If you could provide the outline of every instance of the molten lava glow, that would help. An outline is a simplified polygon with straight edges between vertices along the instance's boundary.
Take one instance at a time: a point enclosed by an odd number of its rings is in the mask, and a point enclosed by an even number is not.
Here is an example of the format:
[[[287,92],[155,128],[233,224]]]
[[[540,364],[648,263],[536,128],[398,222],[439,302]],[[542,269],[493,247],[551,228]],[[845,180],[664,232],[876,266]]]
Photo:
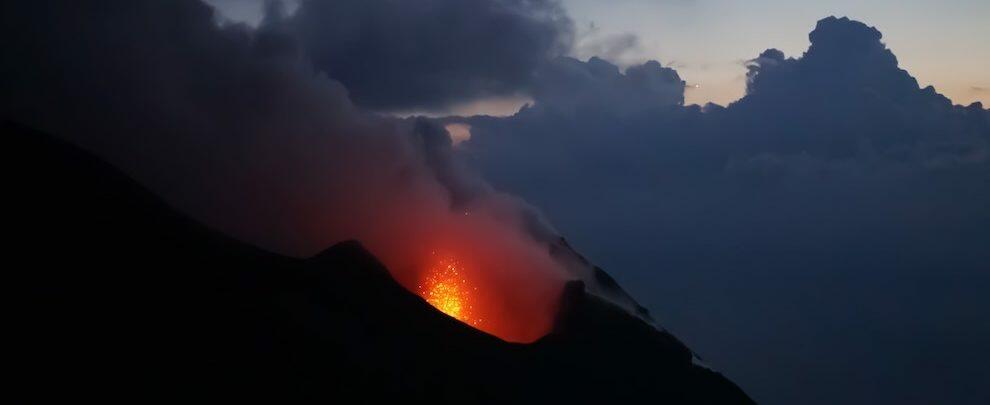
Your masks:
[[[435,265],[425,272],[425,277],[419,285],[419,294],[430,304],[442,312],[467,324],[477,327],[481,324],[482,320],[474,315],[473,300],[473,292],[478,289],[470,285],[462,272],[462,265],[455,259],[445,258],[437,261]]]

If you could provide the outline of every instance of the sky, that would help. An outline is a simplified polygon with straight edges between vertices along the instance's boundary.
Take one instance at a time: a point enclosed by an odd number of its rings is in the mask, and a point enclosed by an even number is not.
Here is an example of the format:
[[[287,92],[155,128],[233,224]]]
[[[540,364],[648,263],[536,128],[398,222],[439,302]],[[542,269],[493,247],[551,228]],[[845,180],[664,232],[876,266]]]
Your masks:
[[[253,24],[228,24],[198,0],[83,2],[40,0],[2,4],[0,31],[9,48],[0,62],[0,117],[63,137],[100,155],[188,214],[227,234],[278,253],[305,258],[343,239],[360,239],[406,286],[413,286],[434,245],[457,252],[488,288],[494,334],[516,341],[535,340],[551,327],[554,291],[566,279],[582,279],[589,290],[637,313],[640,305],[709,364],[763,404],[987,404],[990,266],[990,109],[963,100],[966,89],[986,87],[988,6],[977,3],[868,2],[805,6],[789,2],[556,2],[552,0],[304,1],[259,23],[261,2],[215,0],[229,17]],[[605,269],[629,294],[610,287],[592,266]],[[706,101],[734,102],[723,107],[694,105]]]
[[[884,33],[884,41],[897,55],[903,68],[912,72],[922,86],[931,85],[958,104],[966,105],[978,101],[990,105],[990,49],[985,42],[990,36],[990,24],[984,23],[990,14],[990,2],[979,0],[870,0],[795,1],[775,0],[737,1],[728,0],[564,0],[563,4],[574,22],[578,41],[574,56],[584,59],[596,55],[602,44],[614,43],[621,38],[635,37],[611,60],[622,66],[652,59],[675,68],[689,85],[685,103],[702,105],[709,102],[725,105],[740,98],[745,90],[745,63],[767,48],[778,48],[788,56],[799,57],[808,46],[807,34],[818,19],[831,15],[851,17],[874,25]],[[448,110],[425,111],[434,115],[470,115],[475,114],[510,115],[530,99],[525,96],[508,96],[460,104]],[[232,19],[256,23],[261,17],[264,0],[208,0]],[[420,113],[424,111],[398,111],[403,114]]]
[[[987,105],[990,98],[990,47],[986,46],[986,38],[990,38],[990,24],[985,24],[990,12],[990,2],[979,0],[869,0],[796,1],[774,0],[739,1],[725,0],[622,0],[605,2],[592,0],[566,0],[567,7],[580,27],[595,24],[603,35],[635,34],[640,40],[640,48],[630,54],[630,60],[655,58],[664,64],[674,64],[684,79],[702,87],[688,91],[686,103],[703,104],[709,101],[724,105],[742,96],[744,88],[742,61],[751,59],[767,48],[774,47],[795,58],[808,47],[807,33],[817,20],[830,15],[845,16],[869,23],[884,32],[884,40],[897,55],[902,67],[912,72],[923,86],[930,84],[958,104],[965,105],[978,100]]]

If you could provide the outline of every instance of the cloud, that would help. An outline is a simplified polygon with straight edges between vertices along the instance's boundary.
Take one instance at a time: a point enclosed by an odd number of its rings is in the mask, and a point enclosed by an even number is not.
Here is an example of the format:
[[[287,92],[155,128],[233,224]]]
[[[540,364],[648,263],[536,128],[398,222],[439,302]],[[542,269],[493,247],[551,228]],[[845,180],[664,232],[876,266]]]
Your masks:
[[[624,64],[640,57],[642,51],[639,37],[632,33],[603,34],[592,22],[585,31],[578,34],[572,55],[579,59],[588,59],[592,57],[597,57],[617,63]]]
[[[891,366],[889,360],[920,351],[947,358],[961,349],[973,354],[990,335],[988,327],[976,326],[990,301],[975,286],[989,286],[990,218],[990,112],[979,105],[955,106],[931,87],[921,88],[883,43],[880,31],[857,21],[833,17],[821,20],[809,36],[811,45],[801,57],[789,57],[771,48],[747,62],[747,94],[731,106],[683,106],[683,83],[674,70],[651,63],[623,73],[605,60],[562,60],[540,76],[534,105],[511,117],[461,119],[471,126],[471,139],[459,147],[496,187],[514,192],[541,206],[569,239],[657,310],[660,322],[678,331],[699,330],[691,339],[751,393],[783,403],[810,403],[809,392],[822,392],[821,386],[803,383],[781,384],[785,376],[762,368],[761,359],[772,358],[791,369],[801,369],[805,381],[828,380],[833,396],[816,400],[830,404],[860,394],[876,398],[898,398],[904,386],[927,386],[941,380],[921,402],[946,401],[940,394],[959,393],[954,402],[966,402],[965,384],[976,384],[977,368],[953,362],[953,371]],[[901,375],[904,383],[865,388],[836,374],[855,369],[871,375]],[[715,319],[738,326],[716,338],[706,337]],[[753,351],[738,355],[740,345]],[[876,341],[899,342],[885,347]]]
[[[361,106],[389,110],[438,109],[460,102],[492,96],[507,96],[527,89],[534,70],[545,62],[570,50],[572,41],[572,23],[556,0],[445,0],[424,2],[343,0],[339,1],[303,1],[295,14],[274,24],[298,36],[317,69],[324,71],[348,88],[352,99]]]
[[[538,70],[532,91],[536,109],[551,111],[565,111],[571,113],[582,111],[593,113],[602,111],[632,113],[659,107],[679,105],[683,103],[683,93],[685,84],[674,70],[662,67],[658,62],[652,61],[629,67],[623,74],[616,65],[594,56],[586,62],[571,58],[563,57],[557,59]]]

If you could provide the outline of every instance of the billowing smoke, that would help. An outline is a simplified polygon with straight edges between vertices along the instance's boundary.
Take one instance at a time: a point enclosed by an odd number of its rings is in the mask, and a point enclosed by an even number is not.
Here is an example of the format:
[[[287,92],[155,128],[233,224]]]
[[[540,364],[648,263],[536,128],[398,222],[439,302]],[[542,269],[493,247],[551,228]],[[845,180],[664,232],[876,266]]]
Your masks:
[[[392,104],[367,83],[395,86],[394,94],[416,93],[395,99],[396,104],[425,97],[432,83],[404,83],[392,60],[354,55],[358,48],[375,53],[378,43],[319,47],[329,53],[308,54],[297,38],[297,28],[313,35],[312,13],[349,9],[363,17],[390,10],[357,2],[304,2],[290,27],[275,14],[259,30],[243,25],[220,25],[212,8],[193,0],[146,1],[112,0],[97,2],[51,1],[23,2],[3,6],[3,92],[0,98],[2,117],[47,130],[102,155],[184,211],[229,234],[273,250],[304,257],[345,239],[359,239],[389,267],[398,281],[413,290],[438,253],[456,256],[477,289],[475,307],[482,322],[479,327],[509,340],[530,341],[548,331],[564,272],[548,251],[554,233],[531,207],[512,197],[496,192],[457,162],[446,130],[419,119],[400,120],[363,112],[350,101],[347,88],[332,77],[339,71],[369,104]],[[541,57],[561,33],[530,9],[553,14],[553,2],[473,1],[470,10],[491,10],[478,36],[496,25],[511,43],[492,38],[486,46],[528,54],[522,59]],[[491,90],[453,81],[466,88],[442,88],[434,94],[444,99]],[[372,41],[363,31],[320,35],[322,41],[339,37]],[[532,52],[515,48],[527,34],[540,39]],[[505,82],[510,88],[517,78],[483,77],[485,83]],[[328,65],[330,77],[311,63],[311,56]],[[346,30],[339,20],[326,26]],[[338,58],[358,64],[343,68]]]
[[[535,70],[549,59],[568,52],[573,41],[572,23],[556,0],[442,0],[420,1],[394,0],[345,0],[323,1],[304,0],[296,13],[287,18],[268,22],[296,34],[308,51],[315,65],[346,86],[356,104],[381,109],[439,108],[468,98],[512,94],[529,88]]]

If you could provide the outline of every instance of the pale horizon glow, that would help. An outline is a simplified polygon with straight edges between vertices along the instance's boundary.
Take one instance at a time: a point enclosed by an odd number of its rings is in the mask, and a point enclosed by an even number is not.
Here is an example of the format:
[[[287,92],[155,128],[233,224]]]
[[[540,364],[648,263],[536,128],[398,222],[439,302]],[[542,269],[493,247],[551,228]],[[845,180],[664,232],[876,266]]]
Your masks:
[[[684,80],[699,87],[686,89],[686,104],[704,104],[710,101],[724,105],[741,98],[745,88],[745,70],[743,63],[769,48],[781,49],[788,57],[800,57],[809,45],[808,36],[818,20],[829,16],[848,17],[878,28],[884,35],[883,40],[898,58],[901,67],[917,79],[922,87],[932,85],[956,104],[967,105],[976,101],[990,105],[990,47],[985,44],[990,35],[990,0],[893,0],[809,2],[786,0],[757,0],[746,2],[727,0],[617,0],[606,2],[595,0],[563,0],[580,33],[593,24],[596,37],[631,35],[638,37],[638,45],[623,55],[623,65],[653,59],[676,69]]]

